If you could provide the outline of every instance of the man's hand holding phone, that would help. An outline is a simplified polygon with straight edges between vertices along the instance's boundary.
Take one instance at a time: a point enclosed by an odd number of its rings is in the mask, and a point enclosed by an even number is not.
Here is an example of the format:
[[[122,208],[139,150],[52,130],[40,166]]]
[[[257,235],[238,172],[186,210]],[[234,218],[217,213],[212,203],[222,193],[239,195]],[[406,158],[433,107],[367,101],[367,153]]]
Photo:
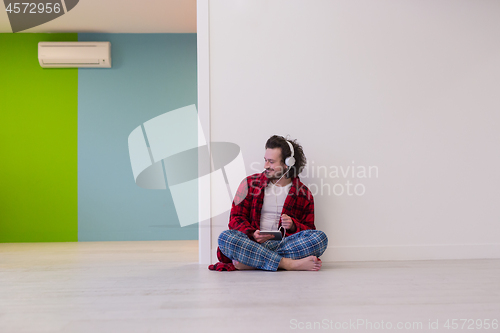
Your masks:
[[[260,234],[260,230],[256,230],[253,235],[254,239],[259,243],[262,243],[266,241],[274,238],[274,235],[270,235],[268,234],[266,235]]]

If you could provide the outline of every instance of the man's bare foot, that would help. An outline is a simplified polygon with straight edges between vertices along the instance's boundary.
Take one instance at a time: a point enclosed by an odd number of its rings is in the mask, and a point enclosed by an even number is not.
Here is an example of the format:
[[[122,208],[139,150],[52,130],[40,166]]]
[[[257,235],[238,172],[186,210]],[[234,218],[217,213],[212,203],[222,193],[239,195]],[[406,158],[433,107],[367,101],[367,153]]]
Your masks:
[[[282,268],[286,270],[290,270],[311,271],[317,271],[321,269],[322,263],[320,259],[315,256],[310,256],[308,257],[294,260],[289,258],[282,258],[279,264],[279,268]]]
[[[250,266],[249,266],[239,262],[235,260],[232,260],[232,262],[234,266],[237,270],[253,270],[257,268]]]

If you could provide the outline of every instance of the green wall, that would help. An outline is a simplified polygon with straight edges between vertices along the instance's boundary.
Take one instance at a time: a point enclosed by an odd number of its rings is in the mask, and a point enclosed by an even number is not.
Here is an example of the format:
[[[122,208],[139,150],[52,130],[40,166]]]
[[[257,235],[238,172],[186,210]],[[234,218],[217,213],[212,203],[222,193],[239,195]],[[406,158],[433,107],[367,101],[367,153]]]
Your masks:
[[[78,69],[41,69],[37,57],[37,45],[39,41],[78,41],[77,34],[23,34],[1,33],[0,38],[0,178],[0,242],[44,242],[77,241],[78,226],[77,195],[77,128],[78,106]]]

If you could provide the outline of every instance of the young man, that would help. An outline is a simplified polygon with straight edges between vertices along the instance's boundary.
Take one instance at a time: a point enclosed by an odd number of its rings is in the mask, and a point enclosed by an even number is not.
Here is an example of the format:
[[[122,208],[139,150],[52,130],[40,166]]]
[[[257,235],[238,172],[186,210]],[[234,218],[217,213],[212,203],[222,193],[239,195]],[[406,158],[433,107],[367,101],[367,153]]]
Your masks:
[[[296,141],[289,141],[282,137],[274,135],[266,141],[264,158],[265,162],[265,171],[248,177],[241,183],[232,205],[229,224],[229,230],[223,231],[219,237],[218,257],[221,262],[208,268],[219,270],[233,270],[258,269],[275,271],[279,268],[287,270],[296,270],[317,271],[321,268],[322,264],[319,258],[326,249],[328,241],[326,235],[321,231],[315,230],[314,219],[314,203],[312,195],[308,188],[301,182],[298,176],[307,162],[301,146]],[[264,230],[278,230],[279,226],[285,229],[285,237],[281,241],[273,240],[274,236],[260,232]]]

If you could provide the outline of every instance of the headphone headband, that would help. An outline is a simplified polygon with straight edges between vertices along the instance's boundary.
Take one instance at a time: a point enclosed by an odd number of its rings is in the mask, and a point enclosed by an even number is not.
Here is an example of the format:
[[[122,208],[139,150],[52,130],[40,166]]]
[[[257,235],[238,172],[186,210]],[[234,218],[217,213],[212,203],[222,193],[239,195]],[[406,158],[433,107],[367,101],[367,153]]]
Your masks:
[[[285,138],[285,140],[288,144],[290,148],[291,154],[291,156],[285,159],[285,163],[288,167],[292,167],[295,164],[294,151],[293,145],[287,140]]]

